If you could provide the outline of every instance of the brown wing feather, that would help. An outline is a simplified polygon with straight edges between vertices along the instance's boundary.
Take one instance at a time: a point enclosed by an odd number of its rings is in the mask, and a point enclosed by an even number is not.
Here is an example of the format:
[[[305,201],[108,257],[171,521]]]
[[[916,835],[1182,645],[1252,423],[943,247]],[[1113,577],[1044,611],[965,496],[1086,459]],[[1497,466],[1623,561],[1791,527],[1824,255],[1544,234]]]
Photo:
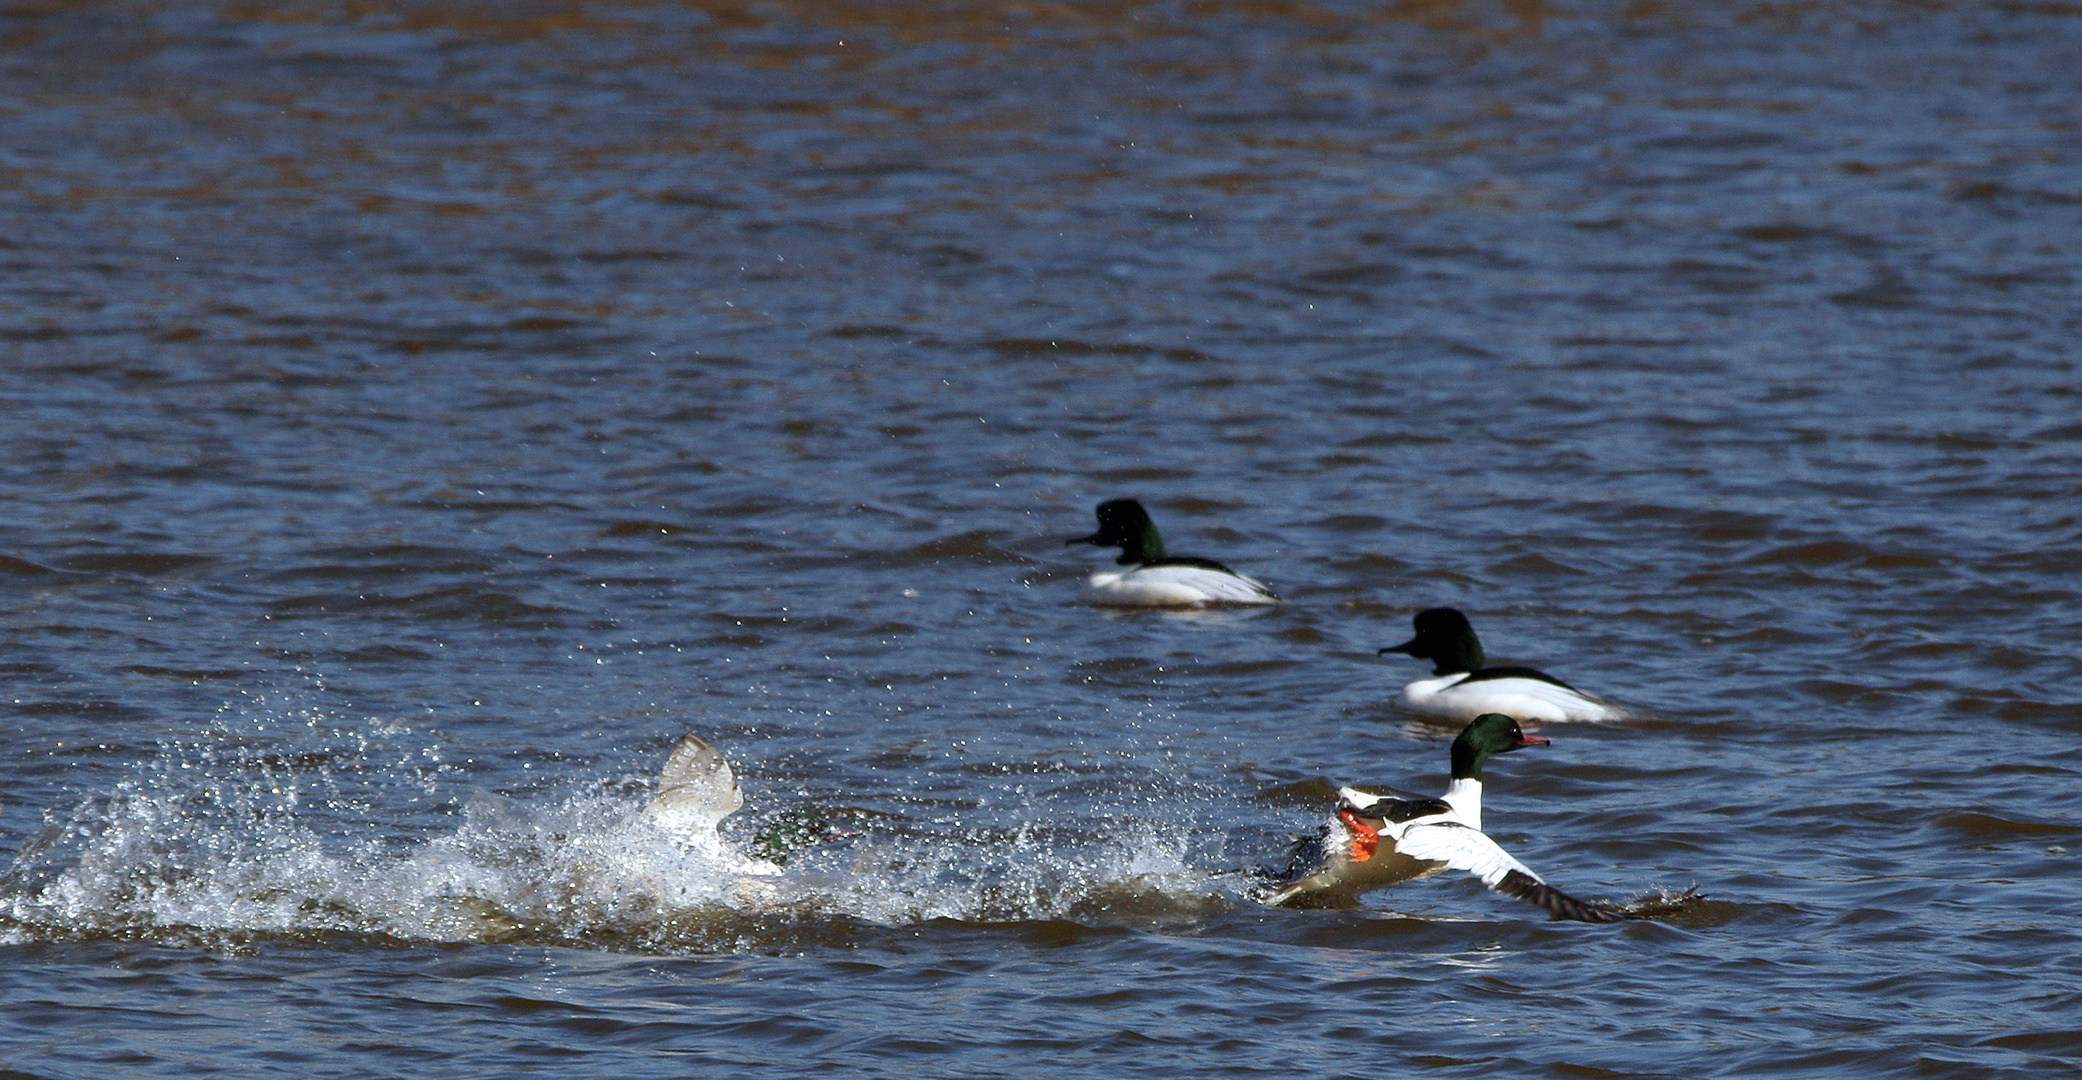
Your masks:
[[[1572,897],[1527,874],[1514,870],[1507,872],[1492,888],[1495,892],[1535,904],[1545,909],[1557,918],[1595,923],[1612,923],[1626,920],[1629,916]]]

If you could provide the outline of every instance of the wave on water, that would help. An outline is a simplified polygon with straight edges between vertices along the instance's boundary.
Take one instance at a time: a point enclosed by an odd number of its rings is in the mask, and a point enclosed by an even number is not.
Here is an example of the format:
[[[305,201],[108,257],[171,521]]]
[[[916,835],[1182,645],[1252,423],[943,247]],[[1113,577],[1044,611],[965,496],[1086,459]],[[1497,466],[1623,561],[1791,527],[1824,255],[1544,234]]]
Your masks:
[[[1046,825],[953,828],[887,815],[835,812],[860,831],[796,853],[779,873],[734,851],[711,851],[679,843],[640,813],[650,793],[634,784],[572,778],[566,790],[523,796],[473,793],[429,827],[397,820],[365,792],[343,791],[337,777],[360,771],[368,751],[352,748],[285,755],[242,747],[156,760],[25,843],[0,882],[0,941],[15,943],[111,939],[236,948],[265,941],[364,936],[401,942],[521,943],[632,951],[724,952],[848,938],[861,926],[899,927],[935,920],[987,923],[1045,920],[1191,919],[1245,904],[1243,876],[1196,868],[1187,833],[1131,814],[1103,815],[1077,829]],[[724,826],[732,839],[756,833],[787,808],[754,806]]]

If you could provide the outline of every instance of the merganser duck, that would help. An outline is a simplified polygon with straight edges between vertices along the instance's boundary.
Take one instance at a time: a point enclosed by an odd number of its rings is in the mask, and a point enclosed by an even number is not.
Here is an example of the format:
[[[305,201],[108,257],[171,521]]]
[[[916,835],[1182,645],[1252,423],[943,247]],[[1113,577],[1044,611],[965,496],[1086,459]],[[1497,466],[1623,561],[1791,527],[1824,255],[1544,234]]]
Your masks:
[[[1379,650],[1379,654],[1400,653],[1435,661],[1434,678],[1415,681],[1404,686],[1404,702],[1418,711],[1454,719],[1467,719],[1495,711],[1530,721],[1600,721],[1624,719],[1625,711],[1530,667],[1508,666],[1486,667],[1480,642],[1465,616],[1453,608],[1431,608],[1414,616],[1416,636],[1409,642]]]
[[[1340,787],[1336,819],[1320,836],[1297,844],[1285,883],[1263,898],[1266,905],[1296,908],[1356,908],[1360,894],[1453,869],[1473,873],[1492,891],[1539,905],[1557,918],[1600,923],[1622,921],[1626,915],[1573,898],[1548,884],[1481,832],[1481,767],[1489,756],[1550,741],[1524,734],[1514,719],[1494,712],[1477,718],[1462,731],[1451,747],[1452,775],[1444,795],[1439,799],[1395,798]]]
[[[1139,502],[1131,498],[1106,501],[1096,508],[1099,530],[1091,536],[1068,539],[1066,544],[1087,543],[1100,547],[1115,546],[1123,550],[1116,562],[1131,569],[1094,573],[1086,583],[1081,593],[1088,602],[1116,606],[1143,607],[1183,607],[1210,604],[1273,604],[1280,599],[1261,583],[1214,560],[1188,556],[1168,556],[1154,523]]]
[[[719,831],[720,822],[743,806],[743,794],[726,759],[696,735],[687,734],[678,742],[661,771],[658,794],[643,810],[642,817],[672,837],[675,842],[725,863],[733,872],[761,876],[779,875],[780,867],[771,861],[747,858],[726,845]]]
[[[855,835],[832,827],[815,809],[799,808],[785,812],[750,845],[758,858],[749,858],[727,847],[719,832],[720,822],[743,806],[743,794],[726,759],[696,735],[687,734],[678,743],[661,771],[658,794],[643,810],[642,817],[668,834],[681,845],[717,858],[738,873],[765,876],[778,875],[790,852],[828,838]]]

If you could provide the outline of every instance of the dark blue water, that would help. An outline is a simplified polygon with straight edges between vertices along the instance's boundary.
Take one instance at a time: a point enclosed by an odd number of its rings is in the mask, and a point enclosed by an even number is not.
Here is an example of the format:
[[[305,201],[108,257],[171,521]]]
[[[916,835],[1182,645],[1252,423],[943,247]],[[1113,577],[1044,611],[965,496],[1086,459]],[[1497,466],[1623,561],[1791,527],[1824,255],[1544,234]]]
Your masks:
[[[2082,20],[2058,5],[966,5],[105,5],[0,12],[0,707],[0,1067],[26,1077],[605,1075],[1180,1076],[2050,1077],[2082,1067],[2082,748],[2082,367],[2076,359],[2082,242]],[[1489,834],[1568,893],[1658,914],[1611,927],[1561,923],[1456,874],[1373,894],[1365,911],[1294,913],[1253,903],[1254,872],[1323,819],[1330,782],[1437,791],[1452,730],[1400,705],[1425,664],[1376,652],[1441,603],[1469,611],[1492,658],[1533,663],[1633,710],[1625,723],[1560,725],[1487,769]],[[748,802],[723,832],[740,845],[802,805],[847,831],[753,889],[641,829],[663,755],[691,730],[732,759]],[[1279,590],[1278,608],[1181,613],[1103,611],[1077,602],[1096,502],[1144,499],[1174,552],[1218,557]]]

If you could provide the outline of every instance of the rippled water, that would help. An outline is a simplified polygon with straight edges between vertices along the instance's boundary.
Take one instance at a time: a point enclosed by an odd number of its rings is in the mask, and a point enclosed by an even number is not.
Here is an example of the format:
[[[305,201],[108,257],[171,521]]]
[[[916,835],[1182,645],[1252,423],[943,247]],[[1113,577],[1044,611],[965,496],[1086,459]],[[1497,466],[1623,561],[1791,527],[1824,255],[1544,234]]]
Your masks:
[[[501,1076],[531,1069],[649,1077],[738,1068],[816,1075],[2053,1076],[2082,1067],[2081,788],[2082,385],[2075,350],[2082,243],[2082,20],[2062,4],[1561,5],[1470,2],[1383,5],[284,5],[22,4],[0,13],[1,662],[9,740],[0,771],[0,1060],[10,1076]],[[1437,790],[1451,733],[1398,704],[1422,663],[1374,654],[1433,604],[1467,609],[1493,658],[1533,662],[1636,711],[1628,723],[1547,726],[1552,743],[1490,764],[1488,831],[1571,894],[1665,912],[1614,927],[1567,924],[1456,878],[1402,885],[1357,912],[1270,911],[1250,901],[1254,873],[1321,818],[1330,781]],[[749,802],[725,830],[737,842],[804,804],[854,834],[796,855],[772,887],[752,890],[633,822],[673,741],[695,730],[736,762]],[[1128,494],[1148,502],[1173,551],[1221,557],[1287,597],[1279,608],[1166,614],[1080,605],[1094,504]]]

